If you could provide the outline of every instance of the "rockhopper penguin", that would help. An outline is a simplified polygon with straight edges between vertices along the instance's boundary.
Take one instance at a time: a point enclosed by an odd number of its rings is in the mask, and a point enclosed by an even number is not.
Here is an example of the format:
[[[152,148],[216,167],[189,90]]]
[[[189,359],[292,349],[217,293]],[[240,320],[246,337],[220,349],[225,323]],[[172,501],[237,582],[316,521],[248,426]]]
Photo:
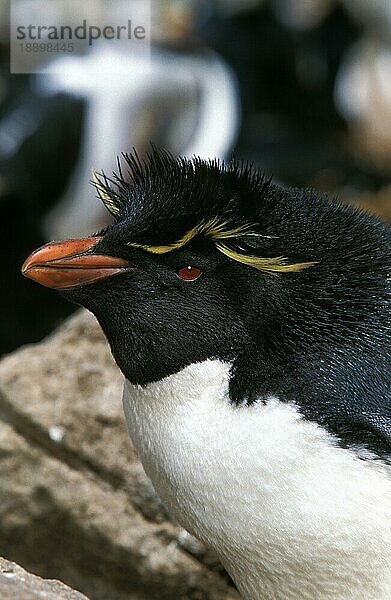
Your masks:
[[[124,407],[130,435],[149,477],[175,520],[215,550],[246,600],[391,600],[391,404],[390,345],[391,230],[374,218],[309,190],[283,189],[245,165],[175,158],[163,151],[153,150],[144,162],[135,153],[125,157],[128,173],[120,171],[110,180],[102,174],[94,179],[99,195],[114,218],[113,224],[90,238],[49,244],[30,255],[23,267],[24,275],[62,293],[69,299],[88,308],[97,316],[125,378]]]

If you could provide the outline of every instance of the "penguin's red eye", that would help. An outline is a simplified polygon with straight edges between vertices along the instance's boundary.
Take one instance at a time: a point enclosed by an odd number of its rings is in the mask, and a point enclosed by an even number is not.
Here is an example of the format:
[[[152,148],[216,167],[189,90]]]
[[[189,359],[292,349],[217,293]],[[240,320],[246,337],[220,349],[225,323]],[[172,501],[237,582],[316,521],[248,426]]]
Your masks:
[[[193,281],[197,279],[201,276],[202,272],[201,270],[196,267],[188,266],[183,268],[178,271],[178,276],[182,279],[186,281]]]

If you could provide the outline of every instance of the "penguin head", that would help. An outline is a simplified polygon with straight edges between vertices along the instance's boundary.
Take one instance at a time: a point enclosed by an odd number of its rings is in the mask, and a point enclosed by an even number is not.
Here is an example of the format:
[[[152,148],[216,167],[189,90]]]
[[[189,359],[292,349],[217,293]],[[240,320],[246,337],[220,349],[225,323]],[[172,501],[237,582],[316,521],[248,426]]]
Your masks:
[[[141,162],[135,154],[125,158],[130,173],[124,174],[122,168],[112,181],[95,175],[95,185],[100,197],[114,218],[113,224],[91,238],[50,244],[32,255],[25,263],[24,274],[47,286],[58,289],[69,299],[88,308],[96,315],[110,343],[114,355],[125,376],[133,383],[143,384],[163,378],[190,364],[211,358],[234,360],[244,347],[248,347],[258,322],[266,321],[280,286],[278,274],[297,273],[313,265],[300,260],[304,253],[291,248],[290,256],[285,256],[266,226],[261,227],[256,212],[259,200],[271,194],[271,181],[252,172],[249,166],[235,163],[225,166],[216,161],[175,159],[165,152],[153,151],[146,162]]]
[[[231,363],[230,398],[235,403],[249,403],[260,394],[277,394],[288,401],[299,393],[304,414],[328,421],[332,409],[349,416],[360,397],[372,398],[364,375],[375,374],[374,388],[383,385],[387,364],[384,348],[389,340],[389,230],[379,221],[309,190],[289,190],[276,185],[246,164],[178,158],[154,149],[144,161],[135,154],[125,155],[126,173],[121,166],[112,179],[96,175],[95,184],[98,194],[113,217],[113,223],[91,238],[49,244],[30,255],[23,267],[24,274],[42,284],[59,290],[70,300],[86,307],[96,315],[107,337],[117,363],[129,382],[142,385],[162,379],[193,363],[215,358]],[[343,427],[339,416],[336,429]]]

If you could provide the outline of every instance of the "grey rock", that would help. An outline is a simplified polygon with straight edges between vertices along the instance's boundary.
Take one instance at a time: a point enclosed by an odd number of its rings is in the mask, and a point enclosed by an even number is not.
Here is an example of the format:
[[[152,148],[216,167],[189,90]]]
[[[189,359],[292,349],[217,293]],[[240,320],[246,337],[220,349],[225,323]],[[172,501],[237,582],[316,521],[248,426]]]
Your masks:
[[[45,580],[37,576],[30,574],[18,565],[4,559],[0,558],[0,598],[3,600],[88,600],[85,596],[71,589],[60,582],[53,580]]]

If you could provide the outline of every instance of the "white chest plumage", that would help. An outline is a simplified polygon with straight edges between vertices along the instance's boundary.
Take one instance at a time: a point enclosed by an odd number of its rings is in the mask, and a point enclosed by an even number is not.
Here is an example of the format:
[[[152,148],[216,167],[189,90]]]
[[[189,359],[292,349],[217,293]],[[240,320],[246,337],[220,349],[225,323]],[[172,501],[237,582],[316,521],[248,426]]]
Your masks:
[[[295,407],[271,398],[265,403],[239,408],[230,405],[227,397],[229,365],[216,360],[192,365],[165,380],[142,387],[125,383],[124,406],[129,432],[147,473],[170,512],[179,523],[215,550],[247,600],[389,600],[391,595],[391,472],[378,461],[363,461],[348,450],[339,448],[332,437],[314,423],[303,421]]]

